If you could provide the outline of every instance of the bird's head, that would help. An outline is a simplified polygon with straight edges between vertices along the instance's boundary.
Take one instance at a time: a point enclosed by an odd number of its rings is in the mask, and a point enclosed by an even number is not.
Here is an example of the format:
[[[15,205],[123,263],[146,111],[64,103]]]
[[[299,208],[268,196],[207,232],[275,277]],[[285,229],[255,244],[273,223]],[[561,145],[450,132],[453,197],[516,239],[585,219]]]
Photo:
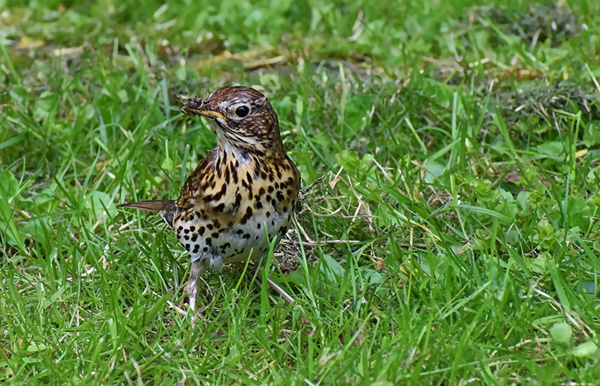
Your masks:
[[[216,90],[204,101],[199,98],[195,99],[190,103],[183,106],[182,111],[188,115],[199,115],[211,118],[213,128],[217,134],[220,147],[230,146],[240,151],[265,155],[270,155],[274,152],[278,153],[283,151],[280,135],[277,115],[266,97],[255,89],[239,86],[234,87],[223,87]]]

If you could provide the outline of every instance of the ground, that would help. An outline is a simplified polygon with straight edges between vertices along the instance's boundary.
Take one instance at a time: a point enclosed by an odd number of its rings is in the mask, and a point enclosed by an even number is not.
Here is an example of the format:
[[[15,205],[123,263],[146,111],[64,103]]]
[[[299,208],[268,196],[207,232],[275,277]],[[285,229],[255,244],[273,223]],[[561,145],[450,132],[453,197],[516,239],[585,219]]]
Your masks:
[[[550,1],[315,1],[144,1],[32,1],[27,4],[0,0],[0,383],[32,384],[416,384],[595,384],[600,377],[598,273],[600,266],[600,3],[592,0]],[[183,288],[189,267],[187,255],[158,217],[117,208],[123,202],[176,197],[191,168],[215,146],[215,136],[203,119],[181,118],[179,95],[205,97],[218,86],[237,84],[257,87],[268,96],[279,115],[285,146],[300,170],[305,191],[295,227],[269,257],[278,261],[267,274],[297,298],[290,306],[266,286],[255,286],[251,267],[232,267],[204,276],[196,321],[187,313]]]

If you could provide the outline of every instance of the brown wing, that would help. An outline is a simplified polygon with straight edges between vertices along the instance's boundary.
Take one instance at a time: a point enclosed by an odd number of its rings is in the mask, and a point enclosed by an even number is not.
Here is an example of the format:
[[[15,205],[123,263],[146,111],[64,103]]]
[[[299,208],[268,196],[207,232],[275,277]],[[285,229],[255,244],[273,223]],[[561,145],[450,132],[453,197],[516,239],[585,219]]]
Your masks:
[[[207,156],[207,157],[200,161],[195,169],[187,179],[183,186],[179,196],[176,202],[181,209],[188,209],[194,206],[194,202],[189,200],[195,196],[199,196],[198,192],[201,192],[207,189],[207,177],[212,175],[213,162],[216,155],[216,149],[213,149]]]
[[[171,228],[173,228],[173,223],[174,219],[180,211],[180,209],[177,205],[174,200],[159,200],[155,201],[147,201],[131,203],[120,205],[120,207],[137,209],[142,210],[159,213]]]

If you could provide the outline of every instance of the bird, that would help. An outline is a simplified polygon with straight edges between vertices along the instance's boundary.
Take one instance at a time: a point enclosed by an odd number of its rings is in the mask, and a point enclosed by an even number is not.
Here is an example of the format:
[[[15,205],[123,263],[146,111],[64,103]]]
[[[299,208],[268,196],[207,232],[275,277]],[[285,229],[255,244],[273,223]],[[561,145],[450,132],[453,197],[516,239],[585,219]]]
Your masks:
[[[298,169],[285,151],[281,137],[278,116],[267,98],[260,92],[252,88],[241,86],[227,86],[216,89],[206,100],[195,98],[180,108],[185,115],[207,117],[216,134],[217,144],[197,166],[184,183],[178,198],[174,200],[160,200],[125,203],[121,207],[137,209],[158,213],[173,230],[179,242],[187,251],[191,259],[190,275],[186,285],[189,308],[195,310],[199,279],[206,270],[220,270],[224,264],[251,260],[259,260],[269,251],[269,242],[275,239],[277,243],[285,234],[290,225],[298,202],[301,180]],[[288,301],[293,302],[293,298],[268,278],[268,283]]]

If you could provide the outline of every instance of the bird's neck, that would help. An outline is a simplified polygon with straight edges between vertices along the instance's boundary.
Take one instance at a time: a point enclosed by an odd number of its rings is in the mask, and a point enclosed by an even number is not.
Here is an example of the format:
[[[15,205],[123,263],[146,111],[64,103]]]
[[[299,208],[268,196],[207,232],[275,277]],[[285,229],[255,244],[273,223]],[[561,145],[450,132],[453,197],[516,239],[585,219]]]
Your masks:
[[[277,162],[287,157],[280,137],[276,137],[274,141],[269,138],[269,142],[265,142],[255,141],[241,144],[232,144],[229,139],[222,135],[217,135],[217,159],[235,159],[239,161],[241,165],[250,163],[253,158],[252,155],[258,156],[266,161]]]
[[[231,145],[228,141],[224,141],[223,143],[219,142],[216,149],[215,160],[216,165],[219,165],[225,167],[225,163],[222,161],[238,161],[238,167],[244,168],[248,166],[252,163],[252,158],[249,152],[239,148]]]

